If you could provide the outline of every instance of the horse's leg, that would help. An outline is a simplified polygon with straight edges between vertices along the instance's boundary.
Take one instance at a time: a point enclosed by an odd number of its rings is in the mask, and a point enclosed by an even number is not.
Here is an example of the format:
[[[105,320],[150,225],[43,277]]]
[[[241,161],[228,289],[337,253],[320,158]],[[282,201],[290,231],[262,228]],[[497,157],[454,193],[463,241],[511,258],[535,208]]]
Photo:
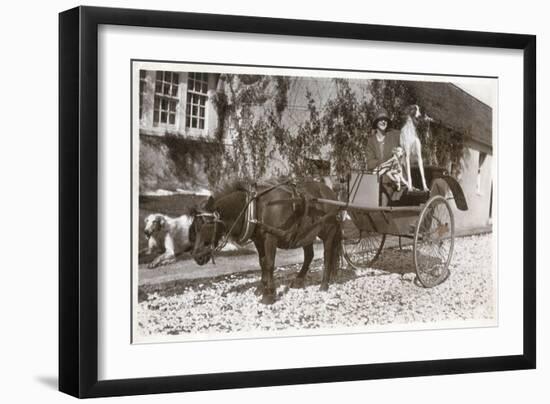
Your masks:
[[[277,238],[273,235],[267,234],[265,238],[264,245],[264,250],[265,254],[264,259],[264,265],[262,272],[265,276],[265,281],[262,300],[260,301],[264,304],[271,304],[275,302],[276,295],[276,291],[273,277],[274,273],[275,265],[275,258],[277,246]]]
[[[261,270],[261,278],[260,282],[257,287],[255,292],[256,296],[263,295],[266,285],[266,277],[265,262],[265,258],[264,239],[254,239],[254,243],[258,253],[260,266]]]
[[[338,244],[340,241],[340,230],[338,224],[333,224],[330,228],[323,239],[324,249],[324,267],[320,290],[323,291],[328,291],[329,283],[335,276],[338,264]]]
[[[314,257],[314,253],[313,244],[303,246],[304,256],[304,261],[301,269],[295,279],[291,283],[290,287],[295,288],[303,288],[306,275],[309,269],[309,267]]]
[[[332,248],[330,249],[331,255],[329,261],[331,265],[329,281],[333,281],[337,274],[339,268],[340,262],[340,255],[342,239],[342,232],[339,224],[337,223],[335,227],[334,237],[332,241]]]

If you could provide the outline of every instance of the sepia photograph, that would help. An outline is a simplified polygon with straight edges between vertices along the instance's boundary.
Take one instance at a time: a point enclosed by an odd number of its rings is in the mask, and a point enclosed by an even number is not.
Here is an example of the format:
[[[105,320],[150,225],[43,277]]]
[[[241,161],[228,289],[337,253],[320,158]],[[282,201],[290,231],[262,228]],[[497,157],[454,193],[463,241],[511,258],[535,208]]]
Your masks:
[[[132,60],[131,69],[132,230],[129,236],[132,241],[132,343],[151,343],[445,329],[498,326],[496,235],[498,201],[492,198],[496,185],[498,78],[425,74],[207,64]]]

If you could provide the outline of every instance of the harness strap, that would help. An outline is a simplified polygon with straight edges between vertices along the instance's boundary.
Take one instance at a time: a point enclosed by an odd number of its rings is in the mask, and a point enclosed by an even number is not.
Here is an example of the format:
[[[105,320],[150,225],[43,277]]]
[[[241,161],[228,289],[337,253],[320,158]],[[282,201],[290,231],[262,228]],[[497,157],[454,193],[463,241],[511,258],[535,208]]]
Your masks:
[[[245,230],[242,234],[237,243],[242,244],[249,239],[255,229],[256,203],[257,199],[275,189],[291,182],[293,180],[288,180],[269,187],[259,193],[254,192],[246,192],[247,197],[247,201],[244,207],[239,214],[233,224],[223,236],[220,244],[216,247],[211,249],[211,255],[213,263],[215,263],[214,258],[215,254],[223,249],[229,240],[231,233],[241,218],[245,213],[247,214],[245,226]],[[214,232],[211,245],[214,245],[218,222],[225,226],[222,221],[219,213],[215,212],[210,214],[202,214],[205,216],[209,216],[214,217]],[[252,205],[252,208],[248,208]]]
[[[245,193],[247,197],[246,208],[246,214],[243,229],[240,236],[236,242],[240,245],[244,244],[252,235],[255,229],[256,211],[256,195],[255,191]]]

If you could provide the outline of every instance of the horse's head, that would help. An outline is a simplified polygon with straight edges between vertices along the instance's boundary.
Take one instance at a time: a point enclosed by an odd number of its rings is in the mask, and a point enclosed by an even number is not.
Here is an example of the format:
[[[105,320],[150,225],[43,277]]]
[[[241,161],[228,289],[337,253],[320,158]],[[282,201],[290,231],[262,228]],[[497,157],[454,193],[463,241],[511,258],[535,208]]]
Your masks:
[[[224,225],[214,207],[214,201],[211,196],[203,205],[190,211],[193,219],[189,232],[189,239],[193,246],[192,255],[197,264],[202,265],[208,263],[212,256],[212,252],[217,246],[224,232]]]

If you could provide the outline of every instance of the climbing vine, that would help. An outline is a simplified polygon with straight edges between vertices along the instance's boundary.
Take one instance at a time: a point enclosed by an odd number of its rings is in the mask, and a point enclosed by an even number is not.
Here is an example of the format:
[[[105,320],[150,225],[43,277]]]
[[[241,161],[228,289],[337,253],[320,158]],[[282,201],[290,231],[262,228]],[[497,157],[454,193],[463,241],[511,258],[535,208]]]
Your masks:
[[[220,77],[221,82],[212,100],[218,116],[218,125],[216,131],[216,136],[224,148],[224,163],[227,169],[226,173],[243,178],[258,178],[264,175],[274,151],[270,146],[272,137],[281,139],[285,138],[285,129],[282,125],[282,115],[287,106],[287,95],[289,87],[289,78],[281,76],[243,75],[234,75],[228,74]],[[224,136],[227,136],[227,142],[224,142]]]
[[[333,79],[336,86],[336,96],[327,102],[322,115],[322,122],[327,144],[330,144],[330,155],[331,159],[334,163],[336,174],[342,174],[347,173],[352,168],[364,168],[366,161],[365,156],[367,141],[367,134],[369,133],[368,108],[368,104],[365,98],[358,99],[354,91],[353,92],[348,81],[343,79]]]
[[[221,176],[217,177],[218,182],[223,178],[223,174],[256,179],[265,175],[272,158],[278,154],[288,167],[286,174],[302,175],[308,172],[309,159],[325,151],[336,174],[346,173],[352,168],[364,168],[366,163],[366,144],[372,132],[372,123],[377,111],[384,107],[392,119],[392,129],[399,129],[403,123],[402,111],[406,106],[417,102],[413,89],[406,81],[388,80],[367,80],[361,89],[352,88],[348,79],[331,79],[336,93],[321,106],[308,88],[305,95],[306,108],[297,121],[289,119],[289,94],[293,78],[284,76],[244,75],[227,74],[221,76],[217,91],[212,100],[218,116],[217,127],[215,133],[222,149],[223,161],[216,164]],[[455,175],[460,169],[465,150],[464,134],[446,128],[444,122],[428,122],[420,120],[417,130],[423,144],[423,156],[427,164],[447,167],[450,163],[455,169]]]

